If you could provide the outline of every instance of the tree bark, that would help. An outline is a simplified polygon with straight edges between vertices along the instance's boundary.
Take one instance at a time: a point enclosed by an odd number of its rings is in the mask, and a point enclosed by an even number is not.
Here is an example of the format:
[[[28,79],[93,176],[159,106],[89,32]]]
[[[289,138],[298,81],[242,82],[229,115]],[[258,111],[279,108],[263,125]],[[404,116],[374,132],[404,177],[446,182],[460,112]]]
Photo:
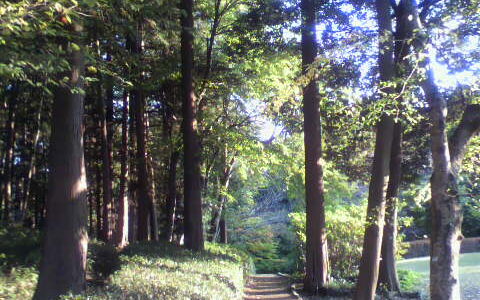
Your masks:
[[[460,291],[458,265],[461,239],[462,241],[461,228],[462,218],[460,200],[458,193],[457,179],[452,164],[447,134],[447,103],[435,83],[434,75],[431,65],[431,59],[428,50],[428,42],[422,27],[418,12],[418,6],[415,0],[404,0],[411,17],[403,20],[405,28],[408,28],[414,38],[413,45],[419,57],[420,65],[425,71],[425,77],[420,83],[430,107],[432,165],[433,171],[431,179],[431,206],[432,222],[430,268],[430,295],[432,299],[446,300],[461,299]]]
[[[128,192],[127,187],[129,174],[128,165],[128,138],[129,130],[128,126],[129,106],[129,95],[127,91],[124,91],[122,113],[122,142],[120,152],[120,161],[121,165],[118,201],[118,217],[115,230],[115,246],[122,248],[128,244],[128,227],[129,207]]]
[[[96,182],[95,189],[96,207],[95,211],[96,217],[96,235],[99,240],[103,239],[102,238],[102,202],[101,198],[102,192],[102,177],[101,175],[102,171],[99,163],[97,160],[95,168],[96,175],[95,173],[95,178]]]
[[[173,240],[173,236],[175,225],[175,218],[176,210],[177,202],[176,204],[177,191],[177,187],[176,183],[177,177],[177,166],[180,154],[179,151],[172,151],[170,157],[168,174],[167,187],[166,212],[167,223],[165,233],[165,239],[170,242],[174,241]]]
[[[384,114],[377,126],[375,150],[370,183],[367,211],[367,216],[361,262],[360,264],[359,273],[354,299],[361,300],[374,299],[378,280],[381,250],[385,217],[385,195],[389,179],[390,169],[390,160],[392,152],[392,139],[394,131],[394,121],[392,117]],[[394,61],[392,25],[390,7],[390,2],[387,0],[376,0],[377,19],[379,31],[379,54],[378,58],[380,77],[380,85],[388,83],[393,79],[395,70]],[[381,93],[392,94],[392,89],[381,87]]]
[[[71,88],[81,89],[83,85],[81,76],[84,68],[82,50],[71,49],[71,71],[68,84],[61,85],[57,88],[53,105],[52,130],[50,149],[50,167],[49,190],[46,206],[47,210],[47,220],[43,253],[38,283],[33,299],[38,300],[45,300],[56,299],[61,295],[71,292],[75,294],[81,293],[85,289],[86,261],[88,237],[87,232],[87,223],[86,182],[83,147],[83,104],[84,96],[80,93],[72,93]],[[72,26],[77,34],[82,29],[76,24]]]
[[[480,133],[480,104],[471,104],[466,107],[461,120],[458,126],[456,127],[454,132],[449,141],[449,146],[451,158],[452,170],[455,176],[458,176],[465,155],[468,148],[468,145],[472,137]]]
[[[400,286],[396,267],[397,225],[397,211],[399,190],[401,181],[402,147],[402,138],[403,132],[402,125],[397,121],[394,128],[394,134],[392,144],[392,150],[390,166],[390,174],[386,198],[386,208],[385,225],[383,233],[381,258],[379,274],[379,286],[389,291],[396,292],[400,292]],[[404,1],[400,1],[394,8],[396,21],[395,40],[395,52],[394,56],[395,66],[395,73],[398,80],[406,80],[406,75],[412,70],[406,59],[410,52],[410,42],[412,37],[404,26],[403,19],[409,17],[408,12],[405,8]],[[403,99],[403,85],[396,85],[396,97],[400,107],[402,107]]]
[[[152,240],[157,241],[159,240],[158,221],[155,191],[156,191],[155,184],[154,162],[151,153],[147,150],[147,162],[149,181],[148,179],[149,184],[148,188],[149,188],[150,201],[149,205],[150,227],[150,236]],[[145,138],[147,142],[149,139],[149,133],[150,127],[148,114],[145,118]]]
[[[140,241],[148,240],[149,236],[150,206],[152,201],[150,197],[149,188],[147,162],[145,128],[144,117],[145,99],[141,91],[138,90],[133,92],[133,97],[135,112],[135,125],[137,148],[136,154],[137,180],[137,203],[138,207],[137,216],[138,225],[137,230],[137,239]]]
[[[107,98],[105,102],[102,95],[102,90],[100,84],[97,87],[97,111],[99,118],[99,123],[100,127],[99,129],[101,145],[102,161],[102,186],[103,190],[102,217],[102,224],[101,239],[106,242],[111,242],[112,236],[112,213],[113,191],[112,183],[113,179],[111,174],[112,168],[111,162],[112,156],[110,149],[111,149],[109,138],[107,119],[105,110],[105,106],[109,106],[108,102],[114,101]]]
[[[219,228],[220,234],[220,243],[223,244],[227,244],[228,242],[227,225],[226,221],[224,217],[225,216],[223,216],[220,221],[219,225],[220,229]]]
[[[392,143],[390,165],[390,173],[386,195],[386,202],[385,225],[383,231],[380,266],[379,273],[378,285],[389,291],[400,292],[400,285],[397,273],[396,263],[397,245],[397,213],[399,188],[401,180],[402,146],[402,126],[398,121],[394,126],[393,140]]]
[[[136,143],[135,114],[135,109],[133,101],[130,101],[129,106],[129,131],[130,145],[128,149],[129,163],[128,191],[129,199],[129,208],[128,239],[130,243],[131,243],[137,240],[137,200],[138,190],[136,176],[137,178],[136,161],[136,149],[137,141]],[[131,94],[135,91],[131,91],[130,94]]]
[[[320,109],[320,97],[315,74],[314,78],[309,78],[309,83],[303,88],[304,135],[305,153],[305,182],[306,204],[306,257],[304,287],[305,291],[316,294],[324,292],[328,279],[328,253],[326,231],[322,156],[322,127]],[[309,69],[315,61],[317,55],[316,28],[316,13],[314,0],[301,0],[302,18],[302,64],[304,76],[310,76]]]
[[[145,108],[146,102],[144,92],[141,87],[141,66],[137,66],[137,72],[135,80],[136,88],[131,92],[134,116],[136,141],[137,146],[136,153],[136,167],[137,183],[136,190],[138,210],[137,211],[137,240],[142,241],[149,240],[149,232],[150,214],[152,199],[151,200],[148,166],[148,157],[146,143]],[[131,52],[138,56],[142,56],[142,29],[141,22],[139,22],[132,44]]]
[[[12,184],[13,170],[14,152],[16,136],[15,131],[16,105],[18,100],[17,98],[19,93],[17,84],[13,84],[11,89],[8,94],[8,115],[5,127],[5,141],[3,177],[2,191],[3,203],[3,224],[8,225],[10,221],[10,206],[12,198]]]
[[[28,172],[25,181],[23,193],[23,204],[21,207],[21,211],[22,219],[23,221],[28,213],[28,211],[30,201],[31,187],[31,183],[32,179],[36,172],[36,167],[35,165],[37,152],[37,148],[40,137],[41,129],[41,122],[43,106],[43,96],[40,100],[40,103],[36,119],[36,130],[34,138],[32,145],[31,157],[28,166]]]
[[[201,179],[200,162],[200,146],[198,142],[198,138],[196,116],[196,103],[193,85],[193,69],[194,65],[193,44],[194,39],[193,32],[194,28],[193,9],[193,0],[182,0],[181,5],[183,11],[181,21],[182,30],[181,35],[182,80],[183,100],[183,121],[182,125],[184,148],[184,201],[185,233],[185,246],[189,249],[196,251],[204,249],[204,243],[202,217]]]

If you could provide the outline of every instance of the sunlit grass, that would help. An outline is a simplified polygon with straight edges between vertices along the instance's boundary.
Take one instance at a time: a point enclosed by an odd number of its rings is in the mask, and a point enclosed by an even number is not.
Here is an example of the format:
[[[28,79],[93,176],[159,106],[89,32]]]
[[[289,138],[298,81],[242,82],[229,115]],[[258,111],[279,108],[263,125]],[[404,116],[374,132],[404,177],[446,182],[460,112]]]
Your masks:
[[[460,258],[460,270],[459,268],[460,276],[460,283],[462,294],[464,300],[475,300],[480,299],[480,253],[471,253],[467,254],[462,254]],[[398,270],[407,270],[416,272],[420,274],[420,280],[418,280],[417,288],[422,294],[424,296],[428,295],[429,272],[430,258],[428,257],[421,257],[412,259],[404,260],[397,263]]]

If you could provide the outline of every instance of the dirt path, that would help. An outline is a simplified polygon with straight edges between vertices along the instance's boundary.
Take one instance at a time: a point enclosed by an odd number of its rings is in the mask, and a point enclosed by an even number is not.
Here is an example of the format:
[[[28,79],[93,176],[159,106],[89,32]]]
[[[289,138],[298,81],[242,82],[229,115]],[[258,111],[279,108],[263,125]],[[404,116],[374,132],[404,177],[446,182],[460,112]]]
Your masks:
[[[250,277],[249,283],[245,290],[245,295],[244,300],[264,299],[277,300],[299,299],[290,292],[290,284],[289,279],[278,275],[272,274],[259,274]]]

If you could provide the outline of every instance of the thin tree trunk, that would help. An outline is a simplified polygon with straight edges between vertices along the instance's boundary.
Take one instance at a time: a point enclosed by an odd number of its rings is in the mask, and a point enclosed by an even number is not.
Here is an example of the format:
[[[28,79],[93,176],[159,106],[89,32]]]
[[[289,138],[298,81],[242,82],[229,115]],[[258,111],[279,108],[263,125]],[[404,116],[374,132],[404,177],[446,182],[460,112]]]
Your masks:
[[[177,166],[180,155],[180,151],[172,151],[170,158],[168,174],[167,189],[166,209],[166,213],[167,223],[165,233],[165,239],[170,242],[174,241],[173,240],[173,236],[175,225],[176,206],[177,206],[176,200],[177,194],[177,183],[176,185],[177,177]]]
[[[150,186],[148,170],[148,157],[146,143],[145,108],[145,96],[143,91],[140,87],[142,74],[138,72],[141,66],[137,66],[136,89],[131,92],[132,96],[133,110],[135,117],[135,129],[137,149],[136,150],[137,192],[137,203],[138,207],[137,216],[137,239],[140,241],[144,241],[149,239],[149,229],[150,213],[152,200],[150,192]],[[132,52],[136,55],[142,56],[142,27],[140,21],[132,44]]]
[[[359,274],[354,299],[361,300],[374,299],[378,280],[380,259],[385,215],[386,190],[389,179],[390,169],[390,160],[392,152],[392,144],[394,129],[394,121],[392,117],[384,114],[377,126],[376,141],[369,191],[366,226],[363,246],[362,257],[359,270]],[[390,3],[388,0],[376,0],[377,17],[379,29],[379,54],[378,58],[380,77],[380,85],[388,83],[393,79],[395,70],[394,62],[392,25]],[[393,94],[392,88],[382,88],[384,93]]]
[[[378,285],[389,291],[396,292],[400,292],[400,285],[397,273],[396,263],[397,245],[397,213],[399,188],[401,180],[402,145],[402,126],[398,121],[394,126],[393,140],[392,142],[390,166],[390,173],[386,195],[386,202],[385,225],[383,231],[383,235],[381,253],[381,257],[379,273],[379,280]]]
[[[85,289],[86,261],[88,237],[87,232],[87,212],[86,193],[87,189],[85,171],[83,145],[83,104],[84,96],[80,93],[72,93],[71,88],[83,88],[82,75],[84,67],[82,49],[78,50],[72,49],[70,81],[68,85],[59,86],[56,91],[53,107],[52,130],[50,149],[50,167],[49,192],[46,205],[47,209],[47,220],[43,253],[37,288],[33,300],[45,300],[56,299],[61,295],[71,292],[75,294],[81,293]],[[73,25],[76,32],[80,31],[80,25]]]
[[[155,181],[154,164],[153,159],[149,151],[147,149],[147,163],[149,180],[149,184],[148,188],[149,188],[150,201],[149,205],[150,225],[150,235],[152,240],[157,241],[159,240],[158,221],[156,203],[156,197],[155,190],[156,192]],[[150,140],[149,139],[149,133],[150,127],[148,114],[145,117],[145,133],[146,141]]]
[[[101,239],[106,242],[110,242],[112,237],[112,225],[111,227],[113,193],[112,190],[111,158],[111,154],[109,148],[109,141],[105,108],[105,103],[111,100],[105,101],[104,102],[100,84],[97,87],[97,111],[99,118],[99,123],[100,127],[99,129],[101,145],[102,169],[102,187],[103,191],[102,216],[102,224]]]
[[[41,97],[36,120],[37,120],[36,125],[36,131],[32,145],[32,151],[29,163],[27,175],[25,179],[25,183],[23,193],[23,204],[21,208],[22,221],[27,214],[30,201],[31,187],[31,182],[34,175],[35,175],[36,169],[35,165],[37,152],[37,148],[40,137],[41,129],[41,121],[43,106],[43,97]]]
[[[202,217],[201,181],[200,160],[200,147],[198,140],[196,117],[196,103],[193,86],[193,39],[194,22],[193,15],[193,0],[182,0],[181,4],[184,11],[181,18],[181,24],[182,28],[181,39],[182,75],[183,103],[183,121],[184,163],[184,203],[185,235],[185,246],[189,249],[196,251],[204,249],[204,243]]]
[[[12,197],[12,182],[13,170],[14,152],[16,136],[15,131],[15,126],[16,108],[18,93],[18,86],[14,84],[8,94],[8,115],[5,127],[5,147],[4,154],[5,152],[4,162],[2,191],[3,203],[4,204],[3,211],[3,221],[5,225],[8,225],[10,221],[10,208]]]
[[[224,165],[222,177],[220,180],[220,192],[218,198],[218,209],[214,213],[212,219],[210,231],[211,237],[211,241],[214,242],[216,241],[220,233],[220,222],[224,216],[223,212],[224,208],[227,198],[226,194],[228,191],[231,175],[232,174],[231,170],[234,163],[234,158],[232,158],[230,162],[226,163],[226,156],[227,154],[225,150],[222,159]]]
[[[128,138],[129,130],[128,126],[129,106],[129,95],[127,91],[124,91],[123,99],[122,118],[122,142],[120,152],[120,161],[121,165],[118,201],[118,218],[115,231],[115,245],[120,248],[125,246],[128,242],[128,225],[129,209],[128,192],[127,187],[129,174],[128,165]]]
[[[129,161],[128,193],[129,197],[129,208],[128,239],[130,243],[131,243],[137,240],[137,208],[138,190],[136,176],[137,178],[136,161],[136,146],[137,144],[136,139],[135,110],[134,103],[130,97],[129,110],[129,137],[130,139],[128,151]],[[136,91],[131,91],[130,94],[131,95]]]

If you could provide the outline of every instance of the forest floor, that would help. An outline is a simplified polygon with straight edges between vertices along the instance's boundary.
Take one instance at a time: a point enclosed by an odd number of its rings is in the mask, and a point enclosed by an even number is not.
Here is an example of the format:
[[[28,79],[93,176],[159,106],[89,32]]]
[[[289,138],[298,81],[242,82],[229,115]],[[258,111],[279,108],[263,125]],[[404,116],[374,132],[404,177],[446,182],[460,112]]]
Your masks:
[[[271,274],[258,274],[250,277],[249,282],[244,291],[245,295],[244,300],[264,299],[275,300],[282,300],[299,299],[291,293],[290,286],[290,280],[287,278],[279,275]]]
[[[467,300],[476,300],[480,299],[480,253],[469,253],[460,255],[460,284],[462,295],[462,299]],[[426,298],[428,291],[429,265],[429,257],[421,257],[419,258],[409,259],[398,262],[398,270],[409,270],[417,272],[422,275],[422,280],[419,280],[418,287]]]

